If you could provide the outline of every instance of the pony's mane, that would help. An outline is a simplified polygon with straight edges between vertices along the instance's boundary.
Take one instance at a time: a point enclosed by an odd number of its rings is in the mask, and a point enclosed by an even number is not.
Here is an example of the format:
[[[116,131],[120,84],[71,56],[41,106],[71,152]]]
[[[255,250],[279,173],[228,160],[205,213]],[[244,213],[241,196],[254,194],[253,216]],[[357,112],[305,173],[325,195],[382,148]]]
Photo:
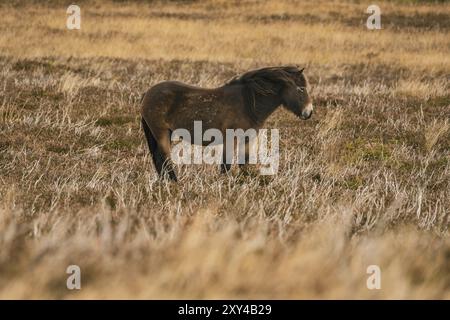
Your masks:
[[[236,85],[238,84],[243,85],[243,95],[247,112],[250,117],[257,123],[261,110],[257,110],[257,96],[265,96],[277,94],[282,85],[290,83],[290,84],[294,84],[293,73],[299,73],[299,69],[295,66],[282,66],[280,67],[268,67],[249,71],[233,78],[226,83],[226,85]]]
[[[259,69],[252,70],[244,73],[233,78],[226,83],[230,85],[235,84],[244,84],[252,88],[257,93],[263,94],[273,93],[271,87],[273,87],[275,83],[284,83],[293,81],[292,74],[299,71],[297,67],[293,66],[282,66],[280,67],[267,67]]]

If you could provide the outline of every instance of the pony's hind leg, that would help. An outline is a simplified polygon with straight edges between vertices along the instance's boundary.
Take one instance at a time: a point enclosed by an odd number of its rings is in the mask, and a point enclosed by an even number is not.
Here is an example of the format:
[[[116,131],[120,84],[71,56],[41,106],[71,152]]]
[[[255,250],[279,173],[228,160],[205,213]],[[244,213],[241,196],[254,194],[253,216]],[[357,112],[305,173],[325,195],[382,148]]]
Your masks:
[[[143,117],[141,120],[151,156],[156,170],[159,176],[163,176],[164,174],[164,170],[165,160],[162,154],[159,149],[157,140],[156,140],[146,122]],[[169,178],[176,181],[176,177],[174,173],[172,171],[172,177],[169,173]]]
[[[226,156],[226,145],[224,142],[223,147],[222,158],[222,162],[220,166],[220,172],[223,174],[225,174],[229,172],[231,168],[231,163],[227,163]]]
[[[220,168],[221,170],[219,171],[223,174],[225,174],[229,172],[231,168],[231,164],[228,164],[224,162],[224,163],[221,164]]]
[[[171,148],[170,145],[170,132],[168,131],[164,130],[156,135],[158,148],[157,149],[158,157],[161,162],[161,168],[160,175],[164,178],[168,178],[173,181],[177,181],[177,179],[172,160],[171,162],[170,153]]]

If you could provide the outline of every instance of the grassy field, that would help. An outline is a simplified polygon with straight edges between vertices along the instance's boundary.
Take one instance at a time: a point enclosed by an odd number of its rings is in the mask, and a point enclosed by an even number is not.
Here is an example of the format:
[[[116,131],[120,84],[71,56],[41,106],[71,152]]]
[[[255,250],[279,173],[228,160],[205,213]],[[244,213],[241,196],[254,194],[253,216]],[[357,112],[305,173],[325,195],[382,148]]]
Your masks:
[[[66,29],[67,2],[54,0],[46,4],[21,1],[0,5],[0,250],[0,298],[443,298],[450,299],[450,4],[379,0],[382,30],[366,29],[366,2],[235,1],[127,2],[80,1],[82,30]],[[280,170],[276,176],[241,175],[235,167],[230,176],[220,175],[216,166],[178,166],[179,184],[158,181],[140,126],[139,101],[142,92],[160,81],[172,79],[206,87],[218,86],[237,74],[259,66],[297,64],[304,67],[311,84],[315,113],[309,121],[301,121],[282,108],[270,117],[265,127],[280,129]],[[66,289],[66,267],[73,264],[81,266],[81,290]],[[369,290],[366,285],[368,265],[378,265],[381,270],[381,290]]]

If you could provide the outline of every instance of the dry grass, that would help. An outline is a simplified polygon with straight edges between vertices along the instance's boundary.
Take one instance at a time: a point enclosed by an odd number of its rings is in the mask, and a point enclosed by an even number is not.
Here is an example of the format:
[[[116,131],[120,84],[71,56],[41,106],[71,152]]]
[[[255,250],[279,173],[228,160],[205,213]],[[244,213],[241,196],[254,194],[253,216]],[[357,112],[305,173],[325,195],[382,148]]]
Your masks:
[[[246,1],[237,6],[224,1],[177,3],[102,3],[82,2],[82,31],[65,30],[65,4],[1,4],[0,9],[0,186],[0,298],[450,298],[450,169],[449,6],[444,4],[403,4],[399,2],[381,2],[383,31],[365,30],[365,4],[334,2],[308,2],[286,1]],[[266,127],[281,130],[280,172],[272,177],[253,175],[241,176],[235,169],[230,177],[220,175],[213,166],[179,166],[180,182],[175,184],[158,181],[150,161],[139,122],[139,94],[152,85],[167,78],[212,87],[249,68],[282,63],[306,64],[317,112],[310,121],[301,122],[283,109],[273,114]],[[66,290],[66,269],[69,264],[78,264],[82,271],[82,290]],[[367,265],[378,264],[382,272],[382,290],[366,289]]]

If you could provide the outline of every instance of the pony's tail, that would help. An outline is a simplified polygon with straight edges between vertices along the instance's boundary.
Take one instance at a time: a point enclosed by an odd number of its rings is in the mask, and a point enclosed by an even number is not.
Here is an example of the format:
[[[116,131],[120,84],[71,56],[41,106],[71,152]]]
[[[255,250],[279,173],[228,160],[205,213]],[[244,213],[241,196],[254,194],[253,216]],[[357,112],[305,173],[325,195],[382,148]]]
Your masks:
[[[157,146],[157,142],[152,133],[144,118],[142,116],[141,121],[144,132],[149,148],[152,153]]]
[[[146,94],[147,93],[143,93],[144,94],[141,94],[140,103],[142,106],[142,103]]]
[[[160,173],[162,168],[162,162],[159,155],[158,149],[157,142],[144,118],[142,116],[141,121],[142,125],[147,142],[152,159],[156,169],[158,173]]]

